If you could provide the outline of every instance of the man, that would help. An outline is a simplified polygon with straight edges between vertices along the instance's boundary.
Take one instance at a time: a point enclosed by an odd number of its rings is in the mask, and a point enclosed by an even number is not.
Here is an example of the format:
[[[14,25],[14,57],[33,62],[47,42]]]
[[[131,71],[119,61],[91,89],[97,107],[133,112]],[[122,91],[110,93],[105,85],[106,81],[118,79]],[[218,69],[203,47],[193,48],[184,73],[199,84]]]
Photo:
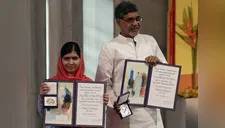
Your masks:
[[[140,34],[139,35],[139,31],[142,19],[139,13],[137,8],[134,4],[130,2],[124,1],[118,5],[115,9],[115,17],[116,21],[119,26],[121,31],[119,35],[111,41],[105,43],[101,49],[98,60],[98,66],[96,76],[96,81],[102,81],[107,82],[107,89],[110,95],[110,101],[109,106],[113,107],[113,103],[117,100],[117,98],[120,94],[125,59],[144,60],[148,63],[153,66],[157,64],[158,62],[167,63],[165,58],[160,49],[157,43],[153,37],[148,35]],[[133,115],[125,119],[121,120],[114,110],[108,108],[108,117],[107,128],[163,128],[163,126],[160,111],[159,109],[148,108],[142,107],[136,107],[132,106]]]

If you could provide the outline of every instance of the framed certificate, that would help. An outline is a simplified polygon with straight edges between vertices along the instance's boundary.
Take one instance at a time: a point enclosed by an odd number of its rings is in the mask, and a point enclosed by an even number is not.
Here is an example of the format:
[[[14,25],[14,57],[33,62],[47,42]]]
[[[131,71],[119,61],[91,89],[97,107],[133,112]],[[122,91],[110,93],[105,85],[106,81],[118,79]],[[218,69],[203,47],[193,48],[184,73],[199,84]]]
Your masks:
[[[106,88],[104,83],[99,82],[95,82],[73,81],[57,81],[58,89],[58,93],[57,97],[58,103],[58,107],[56,108],[45,109],[45,116],[44,123],[45,125],[64,126],[70,126],[75,127],[73,126],[90,127],[102,127],[104,126],[105,112],[105,108],[103,102],[103,96],[106,91]]]
[[[125,62],[123,78],[121,93],[121,94],[127,91],[131,92],[130,99],[130,105],[136,105],[148,107],[153,107],[167,109],[171,110],[175,110],[175,106],[177,91],[179,83],[180,78],[181,66],[176,65],[162,64],[160,63],[153,67],[151,67],[143,61],[130,60],[126,60]]]

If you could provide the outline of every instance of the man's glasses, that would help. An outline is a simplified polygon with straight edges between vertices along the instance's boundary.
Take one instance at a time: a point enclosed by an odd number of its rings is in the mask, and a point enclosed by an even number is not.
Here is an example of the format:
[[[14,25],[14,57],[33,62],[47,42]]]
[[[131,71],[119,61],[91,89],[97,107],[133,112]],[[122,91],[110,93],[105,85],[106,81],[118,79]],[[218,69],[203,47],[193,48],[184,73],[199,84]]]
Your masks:
[[[138,16],[135,18],[121,19],[124,21],[128,23],[134,23],[134,21],[139,22],[143,21],[142,20],[142,17],[140,16]]]

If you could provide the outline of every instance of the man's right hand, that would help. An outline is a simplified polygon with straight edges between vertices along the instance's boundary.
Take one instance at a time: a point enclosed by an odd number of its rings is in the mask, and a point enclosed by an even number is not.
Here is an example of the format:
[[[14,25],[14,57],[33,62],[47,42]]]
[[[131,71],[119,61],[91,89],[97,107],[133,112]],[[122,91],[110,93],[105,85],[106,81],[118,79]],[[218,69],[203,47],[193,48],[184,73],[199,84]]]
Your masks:
[[[119,113],[120,115],[120,109],[121,111],[119,104],[118,106],[117,102],[114,102],[114,106],[113,104],[114,109],[118,115]],[[128,103],[131,101],[128,99],[127,102]]]
[[[120,112],[120,106],[116,103],[118,102],[114,102],[114,106],[113,104],[114,109],[118,115]]]
[[[44,95],[50,91],[50,89],[45,83],[41,83],[40,90],[40,94],[39,94],[41,99],[43,99]]]

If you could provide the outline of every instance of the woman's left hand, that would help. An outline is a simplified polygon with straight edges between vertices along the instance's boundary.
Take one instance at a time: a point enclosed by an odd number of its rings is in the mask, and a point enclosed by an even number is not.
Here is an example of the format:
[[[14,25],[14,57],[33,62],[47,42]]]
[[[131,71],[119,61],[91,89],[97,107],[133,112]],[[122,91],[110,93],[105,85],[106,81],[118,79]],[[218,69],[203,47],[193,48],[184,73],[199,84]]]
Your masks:
[[[104,93],[103,98],[103,102],[106,106],[108,104],[109,98],[109,94],[108,93]]]

